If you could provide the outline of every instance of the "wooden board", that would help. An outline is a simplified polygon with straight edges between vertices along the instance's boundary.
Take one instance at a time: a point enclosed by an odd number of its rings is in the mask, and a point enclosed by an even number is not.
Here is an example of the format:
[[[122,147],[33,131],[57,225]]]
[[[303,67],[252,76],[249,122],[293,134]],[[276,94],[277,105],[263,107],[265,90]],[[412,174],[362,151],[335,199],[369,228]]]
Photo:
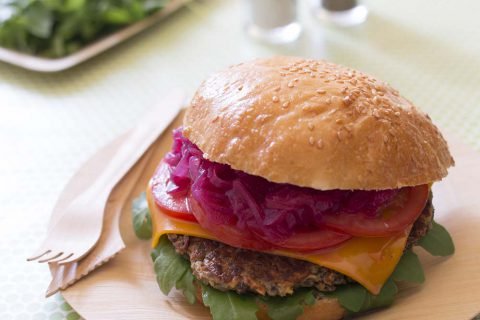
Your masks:
[[[6,62],[30,70],[42,72],[56,72],[66,70],[87,60],[105,51],[150,27],[156,23],[177,10],[191,0],[172,0],[168,5],[161,10],[144,19],[122,29],[98,40],[88,45],[76,52],[67,56],[59,58],[46,58],[27,54],[7,48],[0,47],[0,61]]]
[[[477,191],[477,186],[480,181],[480,156],[462,144],[452,140],[451,148],[456,161],[456,167],[452,169],[447,179],[434,185],[435,219],[448,228],[454,239],[456,246],[456,254],[448,258],[431,257],[420,249],[417,250],[424,266],[427,280],[425,284],[420,286],[403,286],[393,307],[361,317],[364,319],[470,319],[480,311],[480,197]],[[174,292],[167,298],[160,291],[156,283],[150,256],[150,242],[138,240],[133,233],[130,218],[130,204],[126,203],[121,220],[121,232],[127,248],[114,259],[75,285],[63,292],[64,297],[78,313],[88,320],[113,319],[210,319],[207,308],[201,306],[188,304],[181,294]],[[179,125],[178,119],[158,141],[154,155],[130,198],[143,191],[152,172],[171,144],[171,130]]]

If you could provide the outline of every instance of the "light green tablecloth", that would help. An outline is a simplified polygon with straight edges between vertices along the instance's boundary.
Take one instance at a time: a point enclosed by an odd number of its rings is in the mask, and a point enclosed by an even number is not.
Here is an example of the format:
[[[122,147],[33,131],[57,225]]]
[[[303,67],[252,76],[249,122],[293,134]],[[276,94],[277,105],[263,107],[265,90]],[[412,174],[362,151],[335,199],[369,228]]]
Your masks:
[[[230,64],[255,57],[286,54],[323,58],[363,70],[387,81],[429,114],[442,129],[454,133],[476,149],[480,149],[480,2],[464,0],[458,1],[435,0],[365,1],[371,11],[367,23],[356,28],[344,29],[325,26],[312,19],[304,0],[301,7],[301,19],[305,27],[303,37],[295,44],[283,47],[268,46],[250,41],[244,34],[243,27],[245,21],[244,4],[241,0],[233,1],[210,0],[192,4],[150,30],[110,51],[69,71],[56,74],[38,74],[0,63],[0,319],[76,319],[80,317],[58,296],[45,300],[43,294],[50,280],[46,265],[25,262],[25,258],[43,238],[50,211],[63,187],[78,167],[101,146],[131,126],[144,111],[161,100],[175,86],[185,88],[191,93],[207,74]]]

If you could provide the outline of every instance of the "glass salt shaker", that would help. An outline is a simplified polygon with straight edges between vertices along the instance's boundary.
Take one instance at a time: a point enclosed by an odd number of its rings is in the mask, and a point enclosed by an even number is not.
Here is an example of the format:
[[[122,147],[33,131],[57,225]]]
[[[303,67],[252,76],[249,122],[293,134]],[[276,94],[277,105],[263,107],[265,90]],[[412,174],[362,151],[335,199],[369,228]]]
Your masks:
[[[302,27],[297,18],[297,0],[247,0],[249,19],[246,26],[246,31],[248,35],[257,40],[263,41],[267,43],[276,44],[283,44],[292,42],[298,39],[302,31]]]

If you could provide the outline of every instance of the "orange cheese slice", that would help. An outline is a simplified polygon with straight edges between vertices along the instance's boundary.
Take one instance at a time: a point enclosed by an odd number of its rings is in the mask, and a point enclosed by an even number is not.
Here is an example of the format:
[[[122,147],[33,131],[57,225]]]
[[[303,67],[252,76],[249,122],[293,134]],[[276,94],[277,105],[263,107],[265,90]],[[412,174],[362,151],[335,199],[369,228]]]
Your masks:
[[[318,265],[326,267],[348,276],[362,285],[367,289],[374,294],[378,294],[385,282],[394,270],[402,255],[410,229],[408,228],[405,233],[391,237],[373,238],[368,238],[354,237],[339,246],[324,252],[311,254],[301,253],[289,250],[280,250],[268,251],[268,253],[290,257],[311,262]],[[161,236],[167,234],[179,234],[192,236],[214,240],[221,242],[221,240],[217,238],[207,230],[203,229],[198,223],[189,222],[173,218],[162,212],[155,203],[152,197],[150,187],[147,189],[147,199],[149,207],[151,211],[153,227],[152,247],[156,247]]]

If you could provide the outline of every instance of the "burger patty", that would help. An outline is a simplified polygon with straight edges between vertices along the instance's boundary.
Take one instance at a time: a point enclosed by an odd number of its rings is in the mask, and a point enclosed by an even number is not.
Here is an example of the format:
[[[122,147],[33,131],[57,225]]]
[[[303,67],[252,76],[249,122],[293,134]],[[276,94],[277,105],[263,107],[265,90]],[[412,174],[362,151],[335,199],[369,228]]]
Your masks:
[[[177,253],[190,260],[192,271],[196,278],[206,284],[223,291],[233,290],[239,293],[251,292],[262,295],[277,296],[283,296],[293,293],[294,289],[301,287],[314,287],[320,291],[326,292],[335,290],[336,286],[355,281],[333,270],[306,261],[250,250],[237,248],[215,241],[191,236],[171,234],[167,236],[174,246]],[[433,209],[431,195],[422,213],[414,224],[407,241],[406,249],[412,248],[430,229],[433,217]]]

